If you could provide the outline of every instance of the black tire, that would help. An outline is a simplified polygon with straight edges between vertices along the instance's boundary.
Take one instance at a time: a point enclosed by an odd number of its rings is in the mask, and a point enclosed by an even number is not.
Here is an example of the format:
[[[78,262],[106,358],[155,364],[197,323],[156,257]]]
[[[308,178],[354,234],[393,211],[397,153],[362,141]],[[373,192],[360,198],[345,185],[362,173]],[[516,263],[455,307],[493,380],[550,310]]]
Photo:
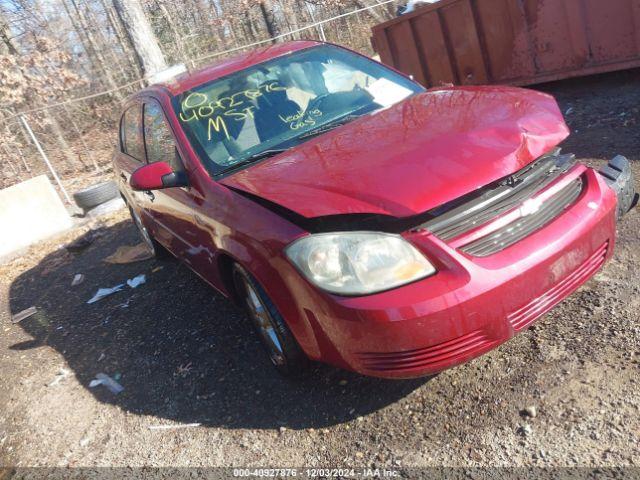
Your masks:
[[[633,173],[631,171],[629,180],[621,191],[619,197],[619,202],[617,214],[617,217],[620,218],[634,208],[638,201],[638,194],[636,193]]]
[[[141,239],[146,245],[155,259],[159,260],[174,259],[173,255],[151,235],[144,226],[139,218],[130,206],[128,206],[132,220],[137,229]]]
[[[239,299],[254,327],[274,367],[285,377],[298,377],[308,368],[309,360],[295,339],[285,321],[265,291],[255,278],[236,263],[233,268],[233,276],[234,286]],[[247,289],[247,285],[251,285],[265,309],[270,323],[276,336],[279,341],[280,349],[277,353],[282,358],[274,358],[274,353],[261,332],[257,321],[253,316],[250,305],[250,295]]]
[[[119,190],[116,183],[112,181],[109,181],[94,185],[74,193],[73,196],[75,201],[78,206],[85,211],[89,210],[102,204],[119,196]]]
[[[599,170],[600,174],[604,176],[606,182],[615,192],[617,196],[618,202],[616,213],[616,218],[619,219],[637,205],[638,199],[638,194],[636,193],[635,186],[634,176],[628,159],[622,155],[618,155],[610,160],[607,165],[603,167]]]

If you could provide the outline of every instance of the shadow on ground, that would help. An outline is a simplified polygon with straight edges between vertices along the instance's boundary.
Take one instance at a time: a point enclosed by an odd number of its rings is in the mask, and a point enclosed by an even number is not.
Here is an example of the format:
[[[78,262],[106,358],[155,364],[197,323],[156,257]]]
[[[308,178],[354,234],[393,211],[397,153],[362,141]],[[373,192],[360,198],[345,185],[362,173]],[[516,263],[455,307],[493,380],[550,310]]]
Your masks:
[[[132,413],[150,415],[188,423],[194,422],[231,428],[316,428],[343,422],[379,409],[398,400],[425,382],[421,380],[394,382],[368,378],[317,364],[301,380],[289,381],[279,376],[272,367],[241,311],[205,284],[186,267],[175,261],[160,262],[153,260],[126,265],[110,265],[102,261],[120,245],[139,243],[132,222],[126,221],[112,227],[89,247],[78,254],[69,254],[63,249],[50,254],[37,266],[16,279],[10,288],[10,307],[13,314],[35,304],[40,312],[18,324],[34,339],[10,347],[15,350],[27,350],[44,346],[52,347],[62,355],[78,379],[99,401],[116,405]],[[147,273],[147,283],[133,290],[129,288],[90,305],[86,303],[100,287],[112,287],[142,273]],[[89,383],[99,371],[112,376],[119,374],[125,390],[116,396],[101,386],[89,389]],[[85,282],[75,287],[69,286],[76,272],[85,274]]]

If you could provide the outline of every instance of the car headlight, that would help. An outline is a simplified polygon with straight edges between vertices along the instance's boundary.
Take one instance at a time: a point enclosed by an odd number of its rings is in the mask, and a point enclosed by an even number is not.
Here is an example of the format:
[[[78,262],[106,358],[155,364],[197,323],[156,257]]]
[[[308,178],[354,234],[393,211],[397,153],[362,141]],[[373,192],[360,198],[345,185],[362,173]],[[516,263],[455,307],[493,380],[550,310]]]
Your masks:
[[[304,275],[313,283],[319,287],[330,292],[343,295],[351,295],[368,294],[390,289],[435,274],[435,268],[415,247],[398,235],[370,232],[343,232],[341,233],[313,234],[295,241],[286,248],[286,254]]]

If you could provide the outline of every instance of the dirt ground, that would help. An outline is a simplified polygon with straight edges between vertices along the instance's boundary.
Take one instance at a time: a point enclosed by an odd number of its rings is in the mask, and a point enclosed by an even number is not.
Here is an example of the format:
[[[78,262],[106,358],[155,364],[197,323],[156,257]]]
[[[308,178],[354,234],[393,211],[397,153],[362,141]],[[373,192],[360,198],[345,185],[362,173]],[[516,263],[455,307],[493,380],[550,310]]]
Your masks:
[[[105,220],[105,234],[80,254],[69,254],[60,246],[83,230],[40,245],[21,258],[0,267],[0,466],[395,466],[640,466],[640,215],[636,209],[621,222],[615,256],[598,275],[528,330],[486,356],[427,380],[391,381],[371,379],[318,364],[301,381],[283,381],[269,365],[242,314],[179,263],[148,261],[122,266],[105,264],[102,260],[121,245],[138,243],[134,227],[124,212]],[[633,160],[636,179],[640,179],[640,70],[553,83],[538,87],[556,95],[574,133],[563,147],[596,166],[619,152]],[[111,287],[143,272],[148,282],[89,305],[85,303],[99,287]],[[125,390],[116,396],[103,387],[89,388],[89,383],[99,371],[118,377]],[[13,325],[10,316],[34,304],[40,313]],[[69,286],[76,272],[86,275],[83,284]],[[157,429],[159,425],[183,428]]]

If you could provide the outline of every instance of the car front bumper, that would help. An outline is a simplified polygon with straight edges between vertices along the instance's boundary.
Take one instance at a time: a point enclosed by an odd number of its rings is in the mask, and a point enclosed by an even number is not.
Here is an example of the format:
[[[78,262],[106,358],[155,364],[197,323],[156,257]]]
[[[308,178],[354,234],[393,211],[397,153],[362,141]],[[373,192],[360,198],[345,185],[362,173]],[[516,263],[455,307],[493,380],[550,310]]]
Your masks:
[[[572,169],[571,177],[581,176],[586,185],[577,201],[549,224],[501,252],[483,258],[470,256],[426,231],[407,233],[405,237],[424,252],[437,267],[437,275],[390,291],[359,297],[340,297],[321,292],[307,284],[302,292],[299,285],[293,296],[299,299],[297,313],[304,318],[315,337],[314,348],[305,348],[311,357],[368,375],[389,378],[406,378],[431,375],[474,358],[496,347],[527,327],[589,279],[612,254],[615,240],[616,210],[616,195],[599,173],[582,166]]]

